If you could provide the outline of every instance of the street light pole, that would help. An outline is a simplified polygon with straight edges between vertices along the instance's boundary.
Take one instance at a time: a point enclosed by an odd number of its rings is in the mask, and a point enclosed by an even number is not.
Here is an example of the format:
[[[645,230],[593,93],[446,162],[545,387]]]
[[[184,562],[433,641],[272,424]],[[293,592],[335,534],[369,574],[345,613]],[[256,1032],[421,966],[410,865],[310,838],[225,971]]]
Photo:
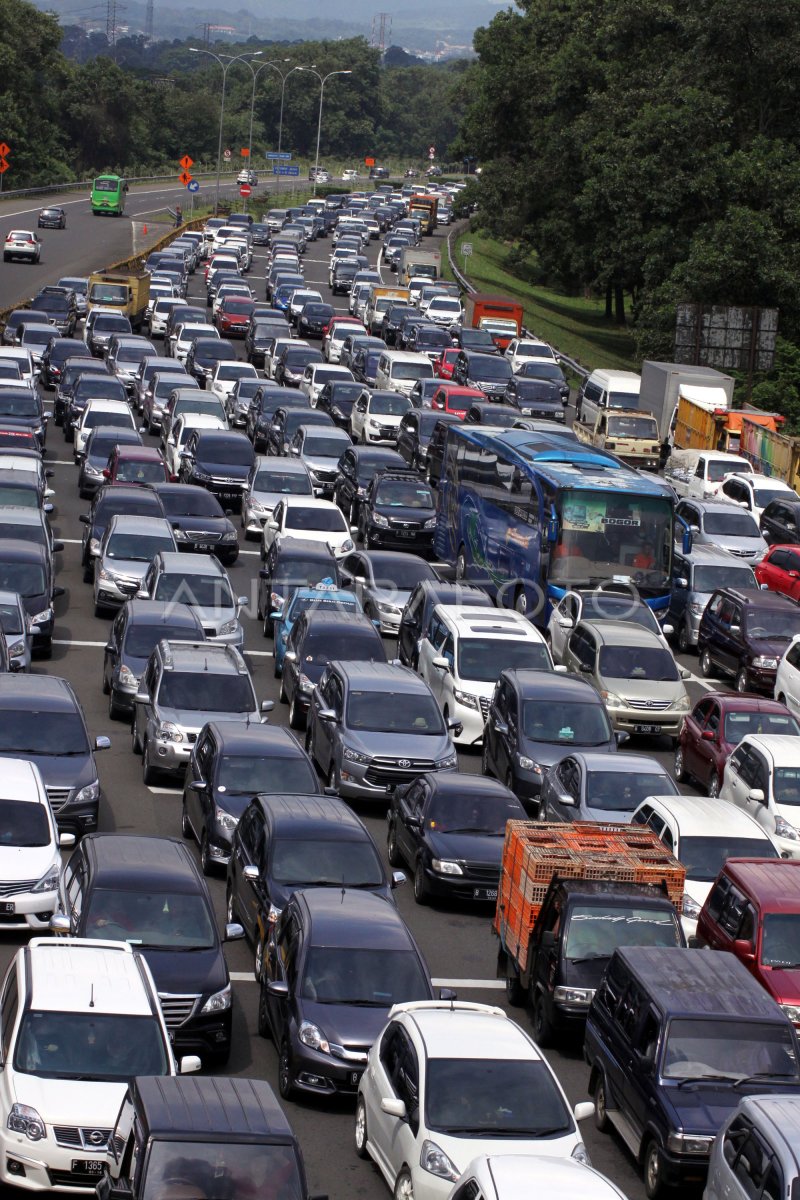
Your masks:
[[[295,66],[285,73],[278,71],[281,76],[282,81],[279,122],[278,153],[281,153],[282,141],[282,132],[284,108],[285,87],[290,73],[304,69],[301,67]]]
[[[277,62],[268,61],[259,65],[258,69],[253,70],[252,65],[248,63],[253,75],[253,82],[251,102],[249,129],[249,140],[248,144],[249,152],[249,159],[252,160],[252,148],[255,98],[256,92],[256,84],[257,78],[261,71],[269,67],[276,69],[283,79],[283,76],[277,66]],[[290,62],[290,58],[276,61]]]
[[[209,50],[189,47],[189,52],[204,54],[214,58],[221,68],[223,75],[223,83],[221,99],[218,146],[215,204],[215,214],[218,214],[219,204],[223,134],[224,113],[226,92],[227,71],[235,62],[246,61],[251,57],[255,57],[264,52],[260,51],[232,57],[227,55],[217,55]]]
[[[315,75],[320,81],[320,98],[315,162],[313,186],[313,195],[316,196],[317,178],[319,163],[319,157],[323,106],[324,86],[328,79],[336,75],[348,75],[352,74],[352,70],[339,70],[331,71],[323,77],[318,71],[311,67],[300,67],[299,69]]]

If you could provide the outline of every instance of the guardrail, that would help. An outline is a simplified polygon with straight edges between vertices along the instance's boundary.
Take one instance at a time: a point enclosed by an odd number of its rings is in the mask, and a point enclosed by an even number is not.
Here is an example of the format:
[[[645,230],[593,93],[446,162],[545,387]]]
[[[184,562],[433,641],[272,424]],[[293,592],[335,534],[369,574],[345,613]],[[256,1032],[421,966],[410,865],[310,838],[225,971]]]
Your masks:
[[[464,291],[471,294],[477,290],[462,271],[458,269],[453,256],[452,238],[469,226],[467,221],[462,226],[455,227],[448,232],[446,244],[448,263],[455,278]],[[590,375],[591,370],[558,350],[554,347],[560,362],[580,379],[586,379]],[[523,327],[523,332],[528,332]]]
[[[5,199],[23,198],[29,196],[74,192],[82,192],[90,189],[96,176],[91,179],[60,184],[49,184],[44,186],[0,191],[0,200]],[[179,182],[177,170],[173,172],[157,175],[136,177],[132,176],[124,176],[127,182],[132,184],[142,182]],[[221,178],[232,181],[236,178],[241,168],[238,167],[227,172],[221,172]],[[202,172],[194,172],[195,177],[216,179],[216,170],[210,170]]]

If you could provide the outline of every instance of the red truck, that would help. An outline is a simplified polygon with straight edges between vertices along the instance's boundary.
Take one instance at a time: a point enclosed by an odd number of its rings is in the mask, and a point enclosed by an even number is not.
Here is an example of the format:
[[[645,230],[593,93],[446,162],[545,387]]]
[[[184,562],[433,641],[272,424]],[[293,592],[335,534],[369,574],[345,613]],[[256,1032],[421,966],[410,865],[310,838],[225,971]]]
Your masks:
[[[512,339],[521,335],[523,328],[523,306],[505,296],[480,293],[474,293],[464,298],[465,325],[472,328],[483,329],[490,333],[497,347],[504,351],[508,346]]]

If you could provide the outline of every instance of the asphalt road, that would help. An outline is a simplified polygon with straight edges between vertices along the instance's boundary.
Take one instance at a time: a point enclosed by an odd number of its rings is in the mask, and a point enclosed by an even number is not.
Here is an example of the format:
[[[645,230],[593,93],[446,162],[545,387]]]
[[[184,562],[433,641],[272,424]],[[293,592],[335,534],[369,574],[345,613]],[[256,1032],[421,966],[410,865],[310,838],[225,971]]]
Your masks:
[[[77,496],[76,471],[60,429],[50,428],[46,458],[54,470],[55,510],[52,519],[56,534],[65,544],[57,580],[67,593],[56,602],[55,646],[51,662],[34,664],[34,671],[63,676],[73,684],[83,705],[91,736],[106,734],[111,738],[111,750],[97,755],[103,794],[100,829],[178,836],[180,832],[180,792],[173,787],[153,788],[142,784],[140,759],[132,754],[128,727],[109,720],[101,686],[102,649],[110,624],[93,616],[90,586],[83,584],[79,561],[80,526],[77,515],[88,508]],[[436,905],[417,907],[409,885],[396,891],[398,906],[426,956],[435,984],[455,986],[461,998],[506,1006],[504,989],[494,977],[496,947],[490,928],[491,911]],[[387,1190],[375,1167],[358,1159],[353,1148],[353,1106],[347,1103],[315,1104],[304,1102],[285,1105],[303,1147],[312,1193],[328,1193],[332,1200],[386,1200]],[[41,266],[0,267],[0,308],[65,273],[77,274],[120,257],[130,243],[130,222],[92,218],[86,199],[71,202],[67,232],[45,232],[45,253]],[[242,941],[226,947],[234,984],[234,1046],[227,1073],[263,1077],[277,1090],[277,1056],[273,1045],[256,1033],[257,992],[252,975],[252,951]],[[278,686],[272,673],[272,642],[264,639],[255,620],[255,588],[259,563],[257,543],[242,542],[242,553],[231,573],[234,593],[253,597],[245,615],[246,647],[259,699],[274,699],[273,722],[287,723],[287,707],[278,703]],[[637,1168],[618,1138],[597,1133],[591,1120],[580,1126],[594,1164],[635,1200],[645,1195]],[[588,1072],[578,1044],[547,1052],[572,1103],[587,1099]],[[306,278],[327,297],[328,240],[309,244],[305,262]],[[128,209],[141,217],[175,199],[175,188],[132,193]],[[385,855],[385,810],[359,809],[381,852]],[[664,741],[643,739],[634,747],[672,765],[672,753]],[[256,255],[250,279],[258,298],[263,297],[264,254]],[[224,919],[224,882],[222,878],[209,881],[221,925]],[[3,972],[21,941],[9,935],[0,946],[0,968]],[[9,221],[25,228],[31,213],[0,211],[0,235]],[[479,772],[480,755],[468,751],[460,755],[461,770]],[[709,684],[693,678],[688,685],[693,702]],[[191,280],[190,296],[205,296],[200,273]],[[513,1016],[530,1029],[529,1014],[513,1009]],[[696,672],[697,658],[688,658],[682,664]],[[335,298],[335,307],[347,311],[342,297]]]

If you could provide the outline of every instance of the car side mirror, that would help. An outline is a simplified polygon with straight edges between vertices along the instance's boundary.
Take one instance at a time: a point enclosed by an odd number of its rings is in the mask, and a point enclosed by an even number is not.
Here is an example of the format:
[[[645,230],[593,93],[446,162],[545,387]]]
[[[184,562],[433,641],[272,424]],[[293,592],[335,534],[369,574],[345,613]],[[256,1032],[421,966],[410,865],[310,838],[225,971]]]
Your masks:
[[[100,735],[95,738],[94,750],[99,751],[106,750],[111,748],[111,741],[109,737],[105,735]]]
[[[591,1101],[586,1101],[577,1103],[573,1110],[573,1115],[576,1122],[581,1122],[594,1116],[595,1110],[595,1104]]]
[[[701,740],[712,741],[712,743],[715,739],[715,735],[714,731],[707,729],[701,732]]]
[[[244,879],[250,882],[256,882],[259,878],[259,870],[255,865],[249,864],[244,867],[242,873]]]
[[[198,1055],[188,1055],[182,1057],[179,1061],[178,1066],[179,1074],[184,1075],[198,1072],[201,1068],[201,1061]]]
[[[575,807],[576,803],[575,797],[568,793],[559,793],[557,797],[557,802],[563,806]]]
[[[732,624],[730,627],[730,632],[733,634],[739,634],[741,630],[741,626],[737,624]]]
[[[691,678],[691,671],[684,667],[679,667],[680,679],[685,680]]]
[[[402,1120],[406,1119],[407,1115],[406,1105],[402,1100],[391,1097],[383,1097],[380,1103],[381,1111],[388,1115],[396,1118]]]
[[[564,616],[559,616],[557,617],[559,627],[564,630],[571,630],[574,626],[573,621],[570,617]]]
[[[275,520],[269,519],[266,523],[267,528],[274,532],[279,530],[280,526]]]
[[[734,940],[733,947],[733,952],[739,957],[745,959],[754,959],[754,947],[753,942],[749,939],[739,938]]]
[[[272,711],[274,707],[274,701],[262,701],[260,706],[260,710],[264,715]]]
[[[618,746],[625,744],[630,739],[630,734],[622,730],[617,730],[614,734],[615,740]]]
[[[90,525],[90,518],[88,514],[83,513],[79,515],[79,523],[86,525]]]
[[[272,996],[278,998],[287,999],[289,994],[289,987],[287,982],[280,980],[270,980],[267,985],[268,993]]]
[[[45,502],[42,506],[44,513],[50,515],[54,510],[54,505],[49,502]]]
[[[674,586],[679,589],[688,589],[689,584],[687,579],[684,577],[677,577],[674,582]]]
[[[134,703],[139,703],[144,704],[149,703],[150,698],[148,692],[143,690],[139,690],[136,694],[134,698]]]
[[[237,596],[237,607],[241,608],[248,604],[248,597],[244,595]]]
[[[329,722],[333,723],[337,721],[337,715],[333,709],[322,708],[318,710],[317,715],[318,719],[324,722]]]
[[[764,804],[766,800],[764,792],[762,789],[753,789],[748,794],[748,800],[757,803]]]
[[[230,922],[225,925],[224,941],[228,942],[244,938],[245,934],[243,926],[239,923],[235,922]]]
[[[455,719],[450,718],[447,722],[447,729],[453,731],[456,737],[461,736],[463,729],[463,723]]]
[[[52,590],[52,598],[55,599],[61,597],[65,594],[65,587],[58,585],[60,586],[55,586]]]
[[[292,650],[286,650],[284,657],[285,661],[291,662],[293,663],[297,661],[297,655],[296,651]]]
[[[55,934],[68,935],[71,933],[71,922],[69,917],[65,913],[56,912],[51,917],[49,921],[49,928],[51,932]]]
[[[188,789],[198,792],[204,791],[208,787],[207,781],[203,778],[199,778],[188,782]]]
[[[144,434],[148,432],[148,427],[145,425],[141,425],[143,426],[138,427],[138,431],[140,434]],[[171,437],[169,440],[174,445],[173,439]],[[105,475],[105,470],[104,473]]]
[[[28,634],[35,636],[41,633],[41,627],[37,624],[33,623],[28,625]]]
[[[407,878],[403,871],[393,871],[391,877],[391,886],[393,890],[406,882]]]
[[[103,468],[102,475],[104,479],[110,479],[111,473],[108,468]]]
[[[437,656],[432,661],[432,665],[438,669],[449,672],[451,669],[451,665],[448,659],[443,656]]]
[[[59,832],[59,847],[64,848],[70,848],[74,846],[76,841],[76,834],[69,832]]]
[[[52,553],[60,552],[64,550],[64,543],[61,541],[54,541],[52,544]]]
[[[509,732],[509,726],[507,722],[496,717],[494,723],[495,731],[502,736],[507,736]]]
[[[123,1178],[113,1179],[107,1172],[99,1180],[96,1186],[96,1193],[98,1200],[132,1200],[133,1194],[129,1179]]]
[[[544,949],[554,948],[556,944],[556,936],[553,930],[543,931],[541,938],[541,947]]]

